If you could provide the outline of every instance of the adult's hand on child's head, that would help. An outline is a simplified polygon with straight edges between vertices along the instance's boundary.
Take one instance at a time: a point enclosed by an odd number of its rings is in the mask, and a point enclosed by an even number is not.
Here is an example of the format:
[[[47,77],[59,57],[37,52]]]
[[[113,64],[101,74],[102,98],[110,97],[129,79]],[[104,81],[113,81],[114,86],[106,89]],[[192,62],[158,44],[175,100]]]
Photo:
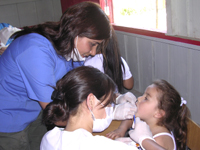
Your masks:
[[[132,105],[134,104],[128,102],[120,104],[119,104],[115,106],[113,114],[113,120],[122,120],[129,119],[133,119],[133,115],[136,113],[137,109],[136,105]]]
[[[138,116],[135,120],[134,129],[129,131],[129,134],[132,140],[133,139],[137,144],[138,142],[141,146],[143,145],[141,145],[143,140],[145,139],[149,139],[154,140],[152,134],[152,133],[149,127],[146,123],[147,122],[141,121],[139,117]]]
[[[126,102],[130,102],[131,104],[135,105],[135,103],[137,99],[133,93],[129,92],[126,93],[122,95],[119,95],[116,99],[116,104],[121,104]]]

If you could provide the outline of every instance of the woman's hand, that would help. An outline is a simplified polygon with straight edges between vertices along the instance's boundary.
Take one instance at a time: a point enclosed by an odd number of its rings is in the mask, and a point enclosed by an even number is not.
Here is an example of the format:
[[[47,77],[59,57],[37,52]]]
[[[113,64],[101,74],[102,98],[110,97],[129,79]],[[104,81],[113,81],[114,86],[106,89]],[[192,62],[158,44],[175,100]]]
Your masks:
[[[153,138],[153,137],[152,133],[149,127],[146,123],[147,122],[141,121],[139,117],[138,116],[135,120],[134,129],[129,131],[129,134],[131,138],[132,139],[137,143],[139,143],[142,147],[142,144],[143,140],[148,139],[155,141]]]
[[[115,106],[113,114],[113,120],[122,120],[129,119],[133,119],[133,117],[135,114],[137,110],[137,106],[134,104],[127,102],[126,103],[122,103]]]
[[[122,95],[119,95],[116,99],[116,104],[120,104],[128,102],[134,105],[135,105],[135,103],[137,99],[133,93],[129,92],[126,93]]]

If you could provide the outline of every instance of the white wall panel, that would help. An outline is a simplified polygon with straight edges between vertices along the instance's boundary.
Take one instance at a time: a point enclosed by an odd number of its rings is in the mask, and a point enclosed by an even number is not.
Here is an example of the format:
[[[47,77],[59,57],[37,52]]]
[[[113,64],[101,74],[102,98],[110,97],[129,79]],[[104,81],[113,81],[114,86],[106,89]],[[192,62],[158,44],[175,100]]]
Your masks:
[[[0,0],[0,5],[4,5],[13,4],[25,2],[36,1],[40,1],[38,0]]]
[[[155,38],[134,34],[118,31],[116,31],[117,35],[120,39],[119,44],[120,49],[123,55],[125,54],[125,57],[132,72],[136,83],[132,92],[139,91],[137,92],[143,93],[146,87],[151,84],[154,79],[165,79],[174,86],[183,98],[187,100],[187,105],[191,112],[192,119],[199,124],[200,124],[200,88],[200,47],[198,46],[183,43],[162,39]]]
[[[36,4],[37,12],[38,20],[39,22],[43,22],[44,20],[47,21],[53,21],[54,19],[54,12],[52,10],[53,6],[52,1],[43,0],[44,1],[37,1]]]
[[[169,67],[168,63],[169,65],[169,56],[168,45],[165,43],[159,42],[155,42],[153,43],[154,45],[154,51],[153,49],[154,55],[154,65],[155,69],[153,70],[155,70],[153,78],[156,79],[160,78],[161,79],[168,80]]]
[[[36,7],[35,2],[29,2],[27,3],[21,3],[17,4],[19,18],[20,22],[20,26],[29,26],[40,23],[38,21],[37,11]]]
[[[53,7],[52,10],[54,13],[54,21],[59,21],[62,14],[62,11],[61,4],[60,0],[52,0]]]
[[[139,88],[142,93],[151,82],[152,81],[153,69],[152,64],[153,66],[152,56],[153,52],[152,54],[152,45],[151,41],[147,40],[148,39],[138,38],[138,51],[139,69],[140,75],[139,73],[140,79],[140,84]],[[131,56],[129,55],[128,55],[129,57]]]
[[[116,33],[117,39],[118,39],[118,43],[121,54],[122,57],[125,58],[126,58],[126,53],[124,41],[124,36],[125,35],[121,34]]]
[[[187,48],[175,46],[174,45],[170,45],[169,48],[169,64],[170,68],[169,77],[169,82],[174,83],[174,86],[179,87],[183,86],[182,85],[182,82],[185,86],[185,82],[187,81],[187,77],[186,74],[188,68],[187,59]],[[182,81],[181,83],[178,81]]]
[[[139,65],[138,61],[138,57],[137,42],[137,38],[132,36],[127,35],[126,38],[125,42],[126,52],[127,56],[126,54],[126,60],[129,65],[131,71],[134,79],[134,89],[139,90],[139,72],[138,67],[139,69],[138,65]]]
[[[189,83],[190,89],[190,94],[188,98],[190,99],[189,107],[191,112],[192,118],[194,120],[198,121],[199,125],[200,123],[200,91],[200,51],[191,50],[191,60],[190,58],[191,64],[191,68],[189,73],[191,74],[190,77],[190,85]]]
[[[20,23],[18,13],[17,5],[15,4],[13,5],[0,5],[0,22],[3,23],[9,23],[13,25],[14,26],[19,27],[20,25]]]
[[[178,90],[181,96],[182,97],[189,102],[192,100],[188,98],[189,96],[189,88],[187,83],[189,82],[189,73],[188,75],[189,65],[188,56],[189,52],[188,48],[180,47],[172,45],[172,47],[170,44],[169,48],[170,54],[169,58],[170,57],[169,65],[170,67],[169,82]]]
[[[61,5],[60,0],[0,0],[0,22],[3,23],[8,23],[12,25],[13,26],[18,27],[29,26],[41,23],[48,21],[59,21],[60,18],[62,14]]]

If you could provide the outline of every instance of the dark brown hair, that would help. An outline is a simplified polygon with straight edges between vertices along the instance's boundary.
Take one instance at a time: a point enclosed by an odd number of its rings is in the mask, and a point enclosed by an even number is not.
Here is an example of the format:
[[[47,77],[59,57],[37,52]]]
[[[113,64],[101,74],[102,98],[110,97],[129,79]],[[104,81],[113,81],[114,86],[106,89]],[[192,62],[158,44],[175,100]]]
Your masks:
[[[157,80],[153,82],[159,94],[157,98],[159,102],[158,103],[158,108],[162,110],[164,110],[165,114],[164,117],[161,118],[157,124],[161,126],[165,126],[169,131],[173,131],[174,136],[175,138],[177,149],[178,150],[184,150],[186,149],[187,131],[187,125],[189,114],[190,116],[189,110],[185,104],[184,103],[181,107],[181,97],[177,90],[170,84],[167,81],[163,80]]]
[[[16,38],[20,36],[30,33],[37,33],[42,35],[48,39],[51,42],[55,49],[58,54],[63,56],[66,55],[70,54],[74,49],[74,40],[76,36],[85,37],[86,37],[90,39],[101,40],[105,40],[105,41],[110,37],[111,27],[110,23],[108,18],[101,8],[97,3],[89,2],[82,2],[68,8],[64,13],[61,18],[59,22],[48,22],[30,27],[24,27],[22,31],[17,32],[12,36]]]
[[[125,72],[125,68],[123,63],[121,57],[120,51],[118,45],[118,41],[114,30],[112,27],[112,35],[109,39],[108,43],[104,49],[103,52],[103,64],[104,72],[111,77],[116,84],[119,92],[122,92],[123,88],[123,73]]]
[[[76,115],[78,108],[79,104],[86,100],[88,95],[92,93],[101,101],[106,101],[105,105],[104,107],[108,105],[110,103],[114,102],[114,98],[115,84],[110,77],[105,74],[101,72],[97,69],[92,67],[82,66],[68,72],[64,77],[57,82],[55,89],[52,96],[53,101],[47,105],[43,112],[43,122],[47,125],[51,125],[58,121],[67,121],[69,117],[69,115]]]

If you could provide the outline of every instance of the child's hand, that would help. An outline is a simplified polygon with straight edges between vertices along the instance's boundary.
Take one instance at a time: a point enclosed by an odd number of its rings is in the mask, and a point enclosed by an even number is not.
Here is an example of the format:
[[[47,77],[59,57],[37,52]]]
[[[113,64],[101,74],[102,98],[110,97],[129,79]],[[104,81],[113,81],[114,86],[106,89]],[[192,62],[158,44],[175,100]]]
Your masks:
[[[118,129],[115,130],[106,134],[106,137],[113,139],[119,138],[120,137],[124,137],[125,135],[125,133],[123,129],[118,128]]]

